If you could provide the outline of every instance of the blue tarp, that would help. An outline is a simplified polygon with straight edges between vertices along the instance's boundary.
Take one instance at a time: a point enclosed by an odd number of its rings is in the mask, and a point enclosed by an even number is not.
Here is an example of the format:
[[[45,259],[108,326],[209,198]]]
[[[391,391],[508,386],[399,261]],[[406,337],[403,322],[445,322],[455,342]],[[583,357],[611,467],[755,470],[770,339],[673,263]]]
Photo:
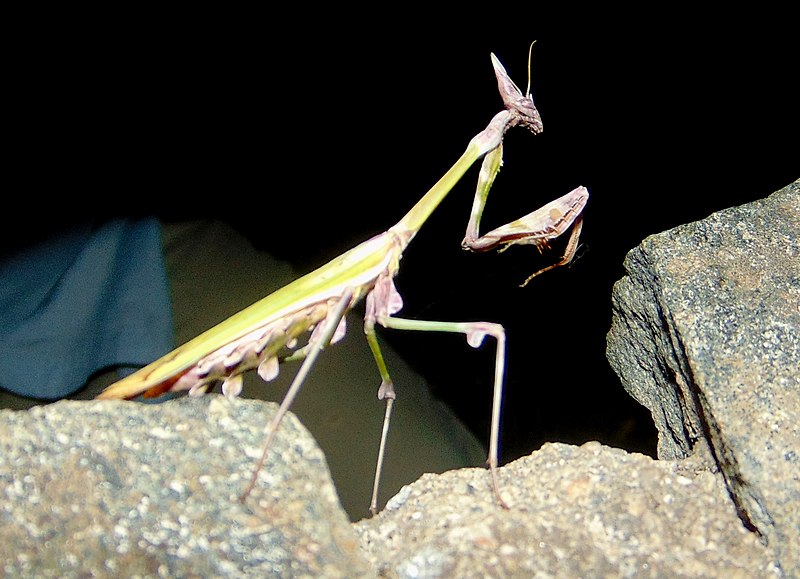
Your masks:
[[[99,224],[77,225],[70,230],[5,257],[0,262],[0,386],[19,395],[44,399],[59,399],[79,390],[94,372],[112,366],[141,366],[161,356],[174,347],[171,305],[162,249],[160,224],[155,217],[135,220],[118,219]]]

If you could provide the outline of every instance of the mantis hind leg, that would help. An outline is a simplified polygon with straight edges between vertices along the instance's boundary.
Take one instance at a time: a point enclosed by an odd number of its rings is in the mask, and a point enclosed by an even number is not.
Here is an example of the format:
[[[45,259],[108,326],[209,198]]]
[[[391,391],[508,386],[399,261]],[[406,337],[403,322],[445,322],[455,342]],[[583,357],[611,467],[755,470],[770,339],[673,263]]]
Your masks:
[[[284,416],[289,409],[319,354],[332,340],[341,321],[350,307],[353,296],[352,290],[347,290],[340,296],[326,317],[321,323],[321,332],[317,335],[312,334],[312,338],[307,347],[303,349],[304,360],[278,409],[266,429],[265,440],[260,458],[253,471],[252,477],[248,485],[240,496],[239,501],[244,502],[256,484],[259,473],[264,464],[272,441]]]

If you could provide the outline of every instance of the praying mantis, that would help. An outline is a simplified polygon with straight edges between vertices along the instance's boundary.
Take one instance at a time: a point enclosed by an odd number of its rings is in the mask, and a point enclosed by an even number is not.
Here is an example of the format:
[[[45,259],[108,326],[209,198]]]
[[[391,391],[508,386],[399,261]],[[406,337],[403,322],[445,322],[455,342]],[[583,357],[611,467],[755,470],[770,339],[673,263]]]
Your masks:
[[[386,402],[369,511],[376,514],[379,485],[391,415],[396,393],[376,335],[376,324],[387,329],[463,333],[471,347],[478,348],[487,336],[495,338],[496,346],[488,462],[494,496],[500,506],[508,508],[498,485],[498,445],[505,360],[505,330],[499,323],[431,321],[396,317],[404,303],[394,284],[404,250],[443,199],[476,161],[483,158],[472,208],[462,247],[471,251],[504,250],[515,244],[535,245],[540,251],[548,249],[551,241],[572,229],[562,258],[530,275],[522,285],[544,272],[569,263],[575,255],[582,226],[582,213],[590,194],[581,186],[527,215],[480,236],[479,226],[488,195],[502,164],[504,134],[518,125],[535,134],[542,132],[542,121],[530,94],[530,51],[528,66],[528,87],[523,95],[493,52],[490,56],[504,107],[471,141],[456,162],[396,224],[232,316],[169,353],[105,389],[97,399],[129,399],[141,395],[153,398],[169,392],[188,390],[190,395],[201,395],[220,383],[223,394],[233,398],[241,392],[243,373],[255,368],[262,379],[268,382],[277,376],[281,362],[303,361],[266,430],[262,453],[239,500],[244,501],[255,486],[276,432],[322,349],[344,337],[346,313],[365,298],[364,332],[381,378],[377,397]],[[300,338],[309,333],[305,344],[298,347]]]

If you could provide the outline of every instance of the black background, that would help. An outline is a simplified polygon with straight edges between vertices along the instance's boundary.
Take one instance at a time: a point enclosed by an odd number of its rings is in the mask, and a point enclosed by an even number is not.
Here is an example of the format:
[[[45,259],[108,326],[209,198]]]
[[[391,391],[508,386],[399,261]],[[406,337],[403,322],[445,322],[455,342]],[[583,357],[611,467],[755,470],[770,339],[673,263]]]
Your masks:
[[[25,244],[80,219],[155,214],[167,220],[213,216],[231,223],[259,246],[307,271],[397,221],[441,175],[501,107],[488,54],[495,51],[521,89],[526,86],[528,46],[534,40],[531,89],[545,126],[540,136],[517,129],[507,136],[505,162],[484,215],[485,231],[520,216],[582,184],[590,190],[581,247],[573,266],[552,271],[520,290],[518,283],[549,260],[531,247],[514,248],[502,254],[467,254],[460,249],[477,174],[473,171],[454,189],[406,252],[396,283],[405,300],[404,317],[436,320],[488,320],[502,323],[509,333],[502,461],[526,454],[546,441],[584,442],[590,439],[654,455],[656,435],[648,413],[627,395],[605,359],[605,337],[611,323],[611,285],[623,275],[623,256],[645,237],[732,206],[762,198],[798,178],[797,39],[787,15],[597,14],[577,23],[540,18],[533,4],[482,9],[449,22],[421,12],[379,14],[304,6],[299,14],[211,12],[71,15],[67,26],[55,14],[27,22],[11,54],[5,91],[13,103],[8,109],[11,175],[4,248]],[[458,336],[383,332],[482,439],[488,436],[493,347],[472,351]]]

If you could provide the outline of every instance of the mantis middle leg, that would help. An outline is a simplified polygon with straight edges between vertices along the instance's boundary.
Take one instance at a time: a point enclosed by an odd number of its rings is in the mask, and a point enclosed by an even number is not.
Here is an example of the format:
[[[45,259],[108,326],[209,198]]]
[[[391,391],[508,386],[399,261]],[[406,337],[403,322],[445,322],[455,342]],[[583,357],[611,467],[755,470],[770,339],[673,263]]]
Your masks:
[[[447,332],[464,334],[469,345],[475,348],[479,347],[487,335],[493,336],[497,342],[494,376],[491,427],[488,463],[491,474],[493,491],[500,505],[509,508],[500,493],[497,473],[499,449],[499,434],[505,362],[505,331],[500,324],[485,322],[451,322],[420,320],[392,317],[402,306],[402,300],[395,287],[391,276],[382,276],[367,299],[365,322],[365,333],[374,356],[382,378],[382,382],[378,392],[378,398],[387,400],[379,450],[370,508],[373,515],[377,512],[377,499],[390,418],[395,397],[394,388],[381,352],[374,329],[376,323],[386,328],[401,330]]]

